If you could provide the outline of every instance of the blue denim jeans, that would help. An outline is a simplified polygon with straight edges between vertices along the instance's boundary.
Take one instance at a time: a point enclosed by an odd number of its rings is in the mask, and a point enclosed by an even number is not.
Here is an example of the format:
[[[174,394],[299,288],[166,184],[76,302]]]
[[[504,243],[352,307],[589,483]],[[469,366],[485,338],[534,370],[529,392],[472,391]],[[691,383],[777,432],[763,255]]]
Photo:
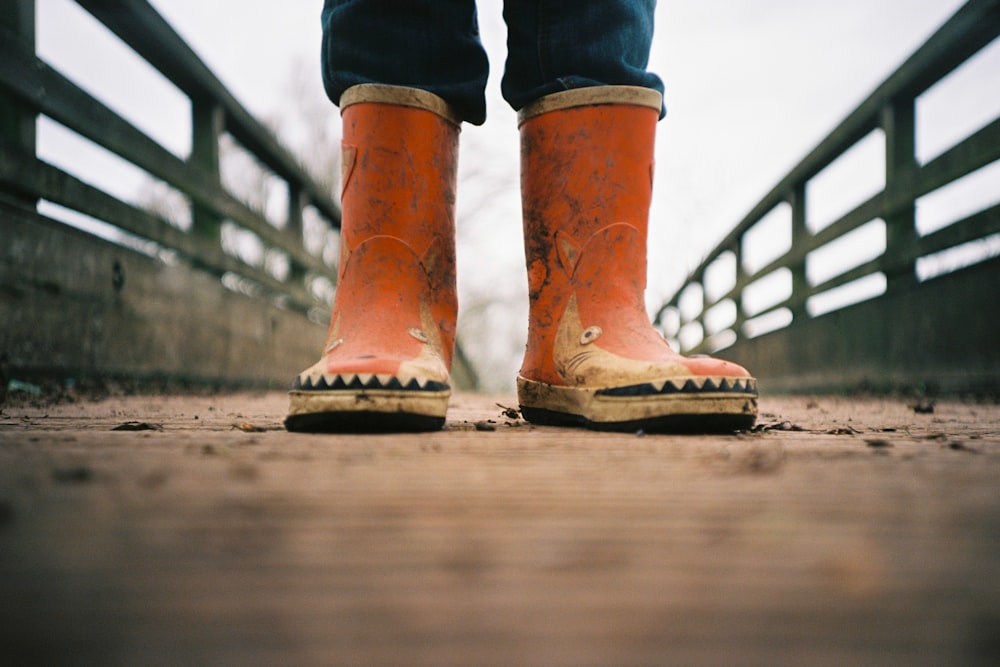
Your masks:
[[[322,48],[323,78],[327,94],[336,103],[347,88],[362,83],[401,85],[427,90],[446,100],[465,121],[480,125],[486,118],[485,89],[489,65],[479,37],[475,0],[325,0],[322,16],[323,36]],[[660,77],[646,70],[652,38],[655,0],[505,0],[503,13],[508,29],[508,55],[502,83],[503,98],[516,110],[545,95],[569,89],[603,85],[641,86],[664,92]]]

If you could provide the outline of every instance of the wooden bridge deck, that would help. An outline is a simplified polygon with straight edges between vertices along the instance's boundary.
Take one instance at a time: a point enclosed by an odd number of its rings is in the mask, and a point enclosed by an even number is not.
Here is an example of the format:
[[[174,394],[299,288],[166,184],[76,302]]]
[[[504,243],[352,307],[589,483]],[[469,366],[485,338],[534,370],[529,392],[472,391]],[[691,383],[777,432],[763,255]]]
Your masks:
[[[1000,406],[944,402],[918,413],[903,400],[764,397],[758,432],[724,437],[613,435],[531,426],[502,415],[500,404],[514,399],[457,396],[445,432],[415,436],[316,436],[288,434],[279,428],[286,398],[272,393],[192,397],[129,397],[53,405],[7,404],[0,413],[0,653],[14,664],[411,665],[1000,664]]]

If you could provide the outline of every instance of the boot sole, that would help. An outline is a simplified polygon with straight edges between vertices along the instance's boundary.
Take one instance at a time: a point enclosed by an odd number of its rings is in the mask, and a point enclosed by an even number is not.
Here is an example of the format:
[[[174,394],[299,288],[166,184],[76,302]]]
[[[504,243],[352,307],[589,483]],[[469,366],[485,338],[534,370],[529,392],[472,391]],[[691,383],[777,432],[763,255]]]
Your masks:
[[[540,425],[573,426],[606,431],[635,431],[679,433],[723,433],[751,429],[756,421],[757,409],[756,381],[750,378],[683,378],[618,387],[579,388],[551,385],[519,377],[517,381],[520,409],[525,420]]]
[[[330,433],[378,433],[435,431],[443,428],[451,389],[439,391],[375,390],[336,390],[332,391],[294,390],[290,392],[290,409],[284,423],[286,430],[294,432]]]

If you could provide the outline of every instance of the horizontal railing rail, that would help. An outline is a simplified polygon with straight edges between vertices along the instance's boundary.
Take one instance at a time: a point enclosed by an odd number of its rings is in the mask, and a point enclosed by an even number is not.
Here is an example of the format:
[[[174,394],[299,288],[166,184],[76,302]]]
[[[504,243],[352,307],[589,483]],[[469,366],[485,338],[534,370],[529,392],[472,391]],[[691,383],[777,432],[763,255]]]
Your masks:
[[[657,311],[654,320],[684,353],[711,353],[740,345],[778,329],[794,327],[823,315],[812,315],[807,305],[816,297],[876,274],[884,277],[884,288],[875,299],[918,287],[922,280],[916,272],[919,259],[1000,233],[1000,205],[988,204],[984,209],[922,236],[916,228],[916,206],[918,199],[1000,160],[1000,117],[993,120],[924,164],[920,164],[916,152],[916,99],[984,49],[1000,35],[1000,0],[972,0],[960,9],[777,184],[695,268],[677,293]],[[884,188],[818,230],[807,219],[807,189],[811,181],[875,131],[884,137]],[[835,275],[810,280],[805,267],[812,254],[878,218],[885,224],[885,251]],[[757,225],[781,208],[790,215],[791,241],[762,267],[748,266],[746,254],[747,238]],[[747,290],[780,273],[791,288],[780,291],[776,303],[752,309],[746,301]],[[777,324],[756,335],[751,325],[770,317]],[[710,320],[726,304],[730,317]]]
[[[148,6],[144,0],[76,0],[136,52],[191,98],[196,115],[208,120],[221,111],[225,130],[286,182],[289,186],[291,204],[300,210],[306,203],[313,204],[334,226],[339,226],[340,209],[313,179],[275,139],[272,133],[263,126],[239,103],[210,70],[159,14],[143,8]]]

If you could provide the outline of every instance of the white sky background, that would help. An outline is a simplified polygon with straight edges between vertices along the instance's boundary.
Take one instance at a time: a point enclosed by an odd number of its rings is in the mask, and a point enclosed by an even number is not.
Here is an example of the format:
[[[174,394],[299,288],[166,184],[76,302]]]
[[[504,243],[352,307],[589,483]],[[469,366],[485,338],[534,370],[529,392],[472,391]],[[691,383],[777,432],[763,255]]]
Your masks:
[[[665,79],[668,117],[658,125],[657,165],[650,233],[650,275],[647,303],[654,310],[676,291],[687,274],[772,186],[963,3],[959,0],[660,0],[650,69]],[[463,127],[459,198],[460,290],[463,300],[462,328],[466,339],[488,340],[487,387],[510,387],[523,349],[526,321],[526,284],[522,254],[515,115],[500,98],[499,83],[505,52],[505,30],[501,16],[502,0],[479,1],[480,26],[492,65],[488,91],[489,119],[484,127]],[[254,115],[281,118],[294,72],[299,69],[320,95],[319,57],[321,0],[155,0],[151,2]],[[71,0],[38,0],[38,53],[179,155],[188,151],[190,126],[185,101],[176,99],[138,64],[130,64],[114,46],[100,46],[101,32]],[[57,131],[40,131],[40,155],[59,153],[62,139]],[[115,176],[108,189],[128,190],[133,181],[129,175]],[[483,294],[498,298],[487,318],[479,315]],[[330,121],[336,123],[337,109],[329,106]]]

